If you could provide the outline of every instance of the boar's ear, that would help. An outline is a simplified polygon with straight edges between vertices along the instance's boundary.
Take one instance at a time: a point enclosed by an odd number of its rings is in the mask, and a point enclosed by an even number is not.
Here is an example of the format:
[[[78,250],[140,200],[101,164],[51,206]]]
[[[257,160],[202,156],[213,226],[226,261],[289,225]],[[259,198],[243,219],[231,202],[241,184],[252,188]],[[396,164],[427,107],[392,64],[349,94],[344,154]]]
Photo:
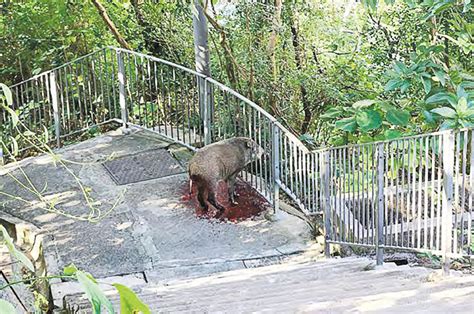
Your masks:
[[[252,146],[252,141],[250,140],[247,141],[247,146],[248,148],[252,148],[253,144]]]

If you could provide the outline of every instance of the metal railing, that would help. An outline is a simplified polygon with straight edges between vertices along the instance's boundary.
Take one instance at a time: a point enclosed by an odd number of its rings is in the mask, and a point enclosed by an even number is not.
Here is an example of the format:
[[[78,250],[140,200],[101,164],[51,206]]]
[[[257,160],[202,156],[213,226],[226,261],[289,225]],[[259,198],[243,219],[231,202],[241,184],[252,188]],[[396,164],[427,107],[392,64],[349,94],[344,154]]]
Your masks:
[[[310,151],[298,139],[273,117],[256,104],[224,85],[197,72],[161,59],[119,48],[105,48],[12,86],[14,100],[13,108],[25,126],[20,126],[18,130],[11,128],[12,122],[7,112],[0,112],[0,135],[17,138],[20,152],[31,147],[18,134],[26,127],[33,131],[46,133],[51,141],[58,146],[76,134],[112,121],[153,131],[193,149],[228,137],[243,136],[253,138],[268,154],[242,173],[242,178],[263,195],[278,209],[281,189],[308,215],[324,213],[327,244],[336,243],[373,247],[377,250],[380,263],[384,248],[427,251],[447,256],[472,254],[472,190],[474,186],[473,166],[474,162],[472,130],[448,131],[389,141],[339,147]]]

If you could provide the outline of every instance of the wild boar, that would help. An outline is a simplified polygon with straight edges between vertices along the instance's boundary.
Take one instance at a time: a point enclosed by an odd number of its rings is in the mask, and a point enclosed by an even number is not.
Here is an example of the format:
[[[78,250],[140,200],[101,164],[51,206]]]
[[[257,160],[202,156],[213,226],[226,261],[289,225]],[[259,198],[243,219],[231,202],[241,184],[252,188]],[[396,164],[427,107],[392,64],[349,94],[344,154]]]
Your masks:
[[[232,204],[236,204],[235,199],[236,195],[235,190],[235,183],[237,175],[250,163],[260,158],[264,151],[256,142],[249,138],[241,137],[235,137],[214,143],[199,149],[191,159],[189,163],[188,169],[190,180],[190,187],[195,183],[198,193],[197,197],[200,204],[205,210],[209,210],[205,199],[219,211],[216,217],[220,217],[226,209],[216,201],[216,193],[219,181],[224,180],[228,185],[228,197]]]

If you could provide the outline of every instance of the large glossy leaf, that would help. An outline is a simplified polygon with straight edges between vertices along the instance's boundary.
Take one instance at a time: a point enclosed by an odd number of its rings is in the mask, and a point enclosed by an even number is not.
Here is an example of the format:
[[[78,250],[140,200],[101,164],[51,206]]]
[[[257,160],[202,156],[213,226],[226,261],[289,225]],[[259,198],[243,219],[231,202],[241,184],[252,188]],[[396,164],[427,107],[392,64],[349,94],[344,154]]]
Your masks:
[[[437,114],[443,117],[452,119],[456,117],[456,111],[451,108],[447,107],[443,107],[439,108],[436,108],[430,111]]]
[[[361,130],[366,132],[372,130],[377,129],[382,124],[382,120],[381,116],[377,111],[371,110],[363,110],[365,111],[361,111],[356,114],[356,121],[359,126]]]
[[[349,117],[351,118],[345,118],[338,121],[336,121],[335,126],[338,129],[349,132],[353,132],[356,130],[357,126],[357,124],[354,117]]]
[[[148,306],[140,300],[138,296],[134,292],[134,291],[127,287],[120,284],[116,283],[112,285],[118,290],[120,297],[120,302],[121,314],[136,314],[134,313],[152,314]]]
[[[406,126],[408,123],[410,118],[410,114],[409,112],[405,110],[395,109],[391,109],[387,111],[386,117],[387,121],[393,125],[395,125]]]
[[[445,73],[441,70],[434,70],[435,75],[436,77],[440,82],[442,86],[444,86],[446,82],[445,75]]]
[[[101,313],[101,309],[103,305],[111,314],[115,313],[111,302],[100,289],[98,285],[84,272],[80,270],[77,270],[76,275],[78,281],[80,282],[83,289],[93,308],[95,314]]]
[[[18,313],[15,309],[15,308],[12,304],[5,300],[0,299],[0,313],[5,314],[18,314]]]
[[[14,244],[12,239],[3,225],[0,225],[0,234],[2,235],[8,249],[10,253],[11,254],[26,267],[32,272],[34,272],[34,267],[31,261],[21,252],[17,250]]]

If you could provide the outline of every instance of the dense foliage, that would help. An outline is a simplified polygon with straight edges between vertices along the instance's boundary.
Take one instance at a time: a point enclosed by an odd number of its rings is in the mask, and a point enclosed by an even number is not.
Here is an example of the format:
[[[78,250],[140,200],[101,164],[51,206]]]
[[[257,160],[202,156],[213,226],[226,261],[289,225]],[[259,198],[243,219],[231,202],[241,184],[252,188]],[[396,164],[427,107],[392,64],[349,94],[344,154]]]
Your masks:
[[[387,139],[444,128],[466,127],[474,124],[474,96],[472,91],[474,86],[474,9],[469,0],[411,0],[359,1],[347,0],[275,1],[221,0],[205,2],[210,33],[211,67],[212,75],[258,103],[280,119],[306,142],[318,146]],[[0,21],[0,82],[13,83],[106,45],[118,45],[91,1],[67,0],[23,0],[3,2]],[[194,66],[192,19],[194,11],[190,1],[138,0],[101,0],[110,18],[133,49],[149,53],[190,67]]]

